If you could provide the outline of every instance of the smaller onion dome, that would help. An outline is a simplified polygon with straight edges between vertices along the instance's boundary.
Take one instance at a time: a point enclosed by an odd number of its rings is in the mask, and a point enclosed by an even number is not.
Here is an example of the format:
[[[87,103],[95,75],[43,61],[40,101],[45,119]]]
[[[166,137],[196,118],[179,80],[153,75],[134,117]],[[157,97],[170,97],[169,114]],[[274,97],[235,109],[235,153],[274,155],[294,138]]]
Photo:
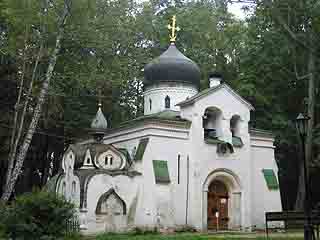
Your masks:
[[[108,127],[108,124],[106,119],[101,109],[101,105],[99,102],[98,109],[98,110],[95,117],[94,118],[91,123],[91,135],[93,135],[97,141],[101,141],[104,135],[105,131]]]
[[[162,54],[158,57],[153,60],[148,64],[144,67],[145,80],[144,84],[147,86],[163,82],[177,82],[186,83],[194,85],[198,88],[200,84],[200,70],[197,64],[190,59],[185,56],[176,48],[175,44],[171,43],[168,49]]]

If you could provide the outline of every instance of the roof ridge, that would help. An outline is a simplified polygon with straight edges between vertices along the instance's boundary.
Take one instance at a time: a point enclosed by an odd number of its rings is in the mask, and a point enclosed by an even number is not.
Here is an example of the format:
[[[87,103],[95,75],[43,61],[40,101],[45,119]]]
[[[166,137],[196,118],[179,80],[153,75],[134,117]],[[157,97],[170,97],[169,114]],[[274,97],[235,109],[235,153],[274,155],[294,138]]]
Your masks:
[[[217,86],[205,89],[204,90],[189,98],[175,105],[178,106],[182,106],[190,104],[193,104],[196,100],[197,99],[206,96],[210,93],[218,90],[222,88],[226,88],[228,91],[245,104],[252,110],[254,110],[254,107],[239,94],[234,90],[227,84],[225,83],[224,83],[217,85]]]

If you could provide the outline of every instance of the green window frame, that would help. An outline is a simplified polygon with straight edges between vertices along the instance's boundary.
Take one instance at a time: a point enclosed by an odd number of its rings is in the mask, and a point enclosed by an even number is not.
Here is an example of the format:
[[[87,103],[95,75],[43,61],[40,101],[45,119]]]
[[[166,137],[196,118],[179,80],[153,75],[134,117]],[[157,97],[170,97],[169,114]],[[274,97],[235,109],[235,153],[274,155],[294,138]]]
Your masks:
[[[264,169],[262,170],[264,177],[264,178],[266,182],[267,186],[269,190],[278,190],[279,188],[279,186],[278,181],[273,169]]]
[[[170,179],[168,167],[167,161],[161,160],[153,160],[153,167],[155,178],[155,182],[158,183],[170,183]]]
[[[136,150],[135,158],[133,159],[137,160],[135,161],[142,160],[147,146],[149,141],[149,138],[142,138],[144,139],[140,139],[137,151]]]

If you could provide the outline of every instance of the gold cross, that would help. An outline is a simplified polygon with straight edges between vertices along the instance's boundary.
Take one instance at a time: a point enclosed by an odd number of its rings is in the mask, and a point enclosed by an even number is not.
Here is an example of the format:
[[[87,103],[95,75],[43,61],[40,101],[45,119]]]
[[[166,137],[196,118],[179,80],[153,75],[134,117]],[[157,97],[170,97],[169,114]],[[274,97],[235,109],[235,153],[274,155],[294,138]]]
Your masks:
[[[172,22],[171,26],[170,24],[167,25],[169,26],[167,26],[170,31],[171,29],[171,33],[169,35],[171,44],[172,42],[173,44],[176,40],[177,35],[176,34],[176,30],[177,32],[181,30],[180,29],[177,25],[176,27],[176,18],[175,14],[172,18]]]

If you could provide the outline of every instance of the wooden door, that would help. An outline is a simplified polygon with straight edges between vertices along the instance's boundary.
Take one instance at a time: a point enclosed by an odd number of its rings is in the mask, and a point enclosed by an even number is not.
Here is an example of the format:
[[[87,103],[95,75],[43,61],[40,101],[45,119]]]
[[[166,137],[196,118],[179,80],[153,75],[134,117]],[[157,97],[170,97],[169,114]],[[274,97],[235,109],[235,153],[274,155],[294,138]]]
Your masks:
[[[207,215],[208,217],[207,221],[208,229],[215,230],[226,230],[228,227],[228,220],[229,222],[228,213],[228,204],[229,198],[227,189],[224,183],[220,181],[214,181],[210,184],[208,194],[208,211]]]

